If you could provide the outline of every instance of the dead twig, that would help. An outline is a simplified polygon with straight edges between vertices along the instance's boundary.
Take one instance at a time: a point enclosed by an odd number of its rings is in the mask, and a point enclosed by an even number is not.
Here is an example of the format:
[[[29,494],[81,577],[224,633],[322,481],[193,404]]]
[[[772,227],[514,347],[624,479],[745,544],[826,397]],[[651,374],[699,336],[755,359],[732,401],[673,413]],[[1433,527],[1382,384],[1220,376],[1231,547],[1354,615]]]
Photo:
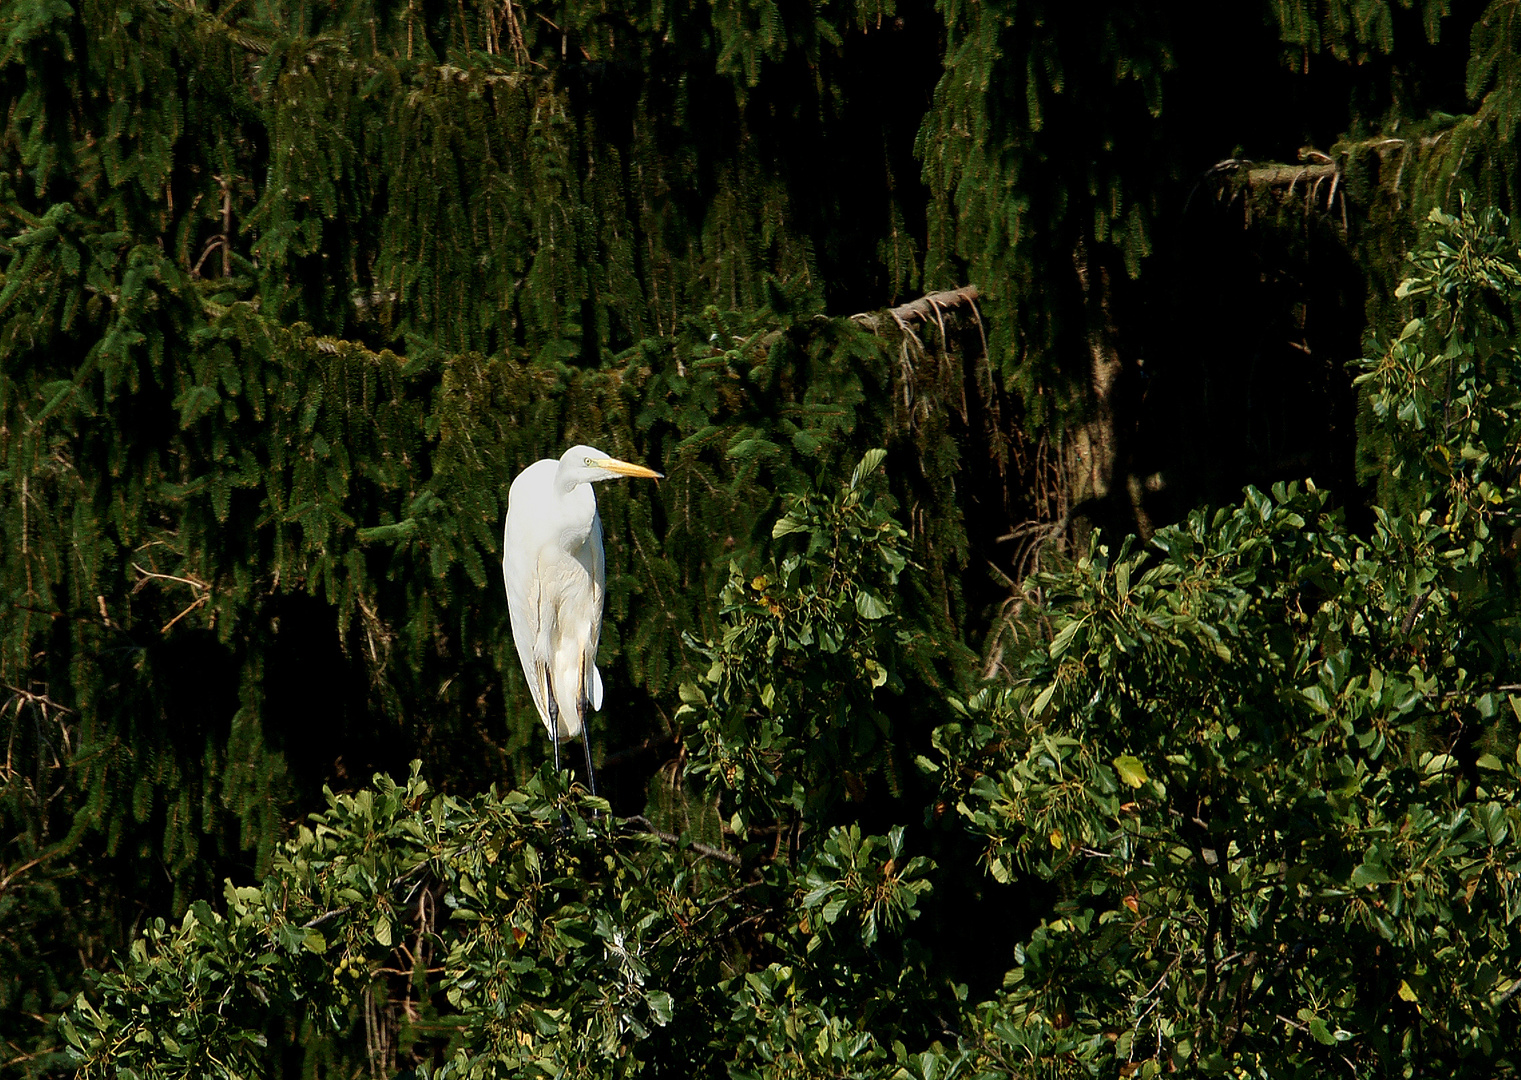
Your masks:
[[[142,589],[149,581],[154,579],[171,581],[187,585],[198,592],[209,588],[209,584],[196,578],[190,578],[153,572],[148,570],[133,561],[132,566],[142,576],[131,591],[134,595]]]
[[[188,606],[162,627],[160,631],[161,635],[166,634],[177,623],[186,616],[198,608],[206,604],[209,598],[206,594],[197,598]]]

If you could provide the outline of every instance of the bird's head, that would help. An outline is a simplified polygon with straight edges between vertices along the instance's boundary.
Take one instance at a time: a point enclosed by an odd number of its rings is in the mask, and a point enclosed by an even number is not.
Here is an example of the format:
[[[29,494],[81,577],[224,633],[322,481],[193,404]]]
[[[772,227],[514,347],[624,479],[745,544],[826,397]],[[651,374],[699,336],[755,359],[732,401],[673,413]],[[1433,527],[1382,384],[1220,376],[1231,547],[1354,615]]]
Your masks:
[[[582,445],[570,447],[560,458],[559,471],[560,477],[567,487],[625,477],[661,479],[663,475],[651,469],[614,458],[593,447]]]

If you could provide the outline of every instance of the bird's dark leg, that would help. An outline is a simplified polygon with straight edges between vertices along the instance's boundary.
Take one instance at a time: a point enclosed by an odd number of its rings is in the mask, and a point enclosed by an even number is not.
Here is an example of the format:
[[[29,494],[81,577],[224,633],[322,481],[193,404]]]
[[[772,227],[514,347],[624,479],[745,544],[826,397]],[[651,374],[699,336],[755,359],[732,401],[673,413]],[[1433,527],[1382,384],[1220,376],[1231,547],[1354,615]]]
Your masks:
[[[561,768],[560,755],[559,718],[559,708],[554,692],[553,680],[550,671],[546,667],[545,672],[546,696],[550,721],[550,730],[553,747],[555,772],[558,779]]]
[[[588,733],[583,725],[582,737],[589,788],[593,796],[598,795]]]
[[[585,757],[587,779],[590,792],[594,797],[598,795],[590,745],[589,730],[587,726],[587,714],[589,710],[589,703],[585,691],[585,659],[583,655],[580,667],[580,691],[578,697],[578,717],[581,727],[581,736]]]
[[[558,785],[561,773],[559,722],[559,707],[555,696],[552,676],[547,666],[545,670],[546,696],[550,721],[550,731],[552,740],[556,783]],[[568,832],[570,823],[567,813],[562,808],[561,815],[561,832]]]

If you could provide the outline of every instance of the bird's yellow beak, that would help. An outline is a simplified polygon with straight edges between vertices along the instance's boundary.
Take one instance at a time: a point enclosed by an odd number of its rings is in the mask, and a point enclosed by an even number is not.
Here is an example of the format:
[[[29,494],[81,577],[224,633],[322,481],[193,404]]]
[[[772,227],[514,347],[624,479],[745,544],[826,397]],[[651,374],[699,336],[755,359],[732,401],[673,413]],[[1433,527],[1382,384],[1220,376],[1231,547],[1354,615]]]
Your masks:
[[[643,466],[612,458],[590,459],[589,464],[595,467],[605,469],[629,477],[655,479],[663,479],[663,474]]]

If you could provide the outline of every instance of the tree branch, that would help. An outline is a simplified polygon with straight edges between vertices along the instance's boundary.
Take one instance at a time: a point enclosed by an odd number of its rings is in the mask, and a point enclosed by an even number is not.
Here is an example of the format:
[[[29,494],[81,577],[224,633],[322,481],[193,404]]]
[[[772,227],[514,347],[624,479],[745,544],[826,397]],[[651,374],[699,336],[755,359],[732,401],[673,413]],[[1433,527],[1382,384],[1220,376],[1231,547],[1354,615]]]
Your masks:
[[[658,829],[645,816],[635,816],[622,819],[625,823],[636,826],[640,830],[656,837],[666,843],[675,846],[681,846],[681,838],[674,834]],[[738,856],[703,843],[692,842],[687,846],[700,855],[720,861],[737,868],[741,866],[741,861]]]
[[[1247,184],[1252,187],[1275,186],[1291,186],[1300,181],[1314,181],[1338,175],[1338,167],[1333,163],[1327,164],[1297,165],[1278,164],[1260,166],[1247,170]]]
[[[975,305],[980,296],[977,286],[969,285],[955,289],[927,294],[919,299],[887,310],[886,315],[894,322],[900,325],[911,321],[924,322],[934,319],[938,321],[942,312],[970,304],[976,310]],[[865,312],[851,316],[852,320],[874,330],[881,326],[882,312]]]

